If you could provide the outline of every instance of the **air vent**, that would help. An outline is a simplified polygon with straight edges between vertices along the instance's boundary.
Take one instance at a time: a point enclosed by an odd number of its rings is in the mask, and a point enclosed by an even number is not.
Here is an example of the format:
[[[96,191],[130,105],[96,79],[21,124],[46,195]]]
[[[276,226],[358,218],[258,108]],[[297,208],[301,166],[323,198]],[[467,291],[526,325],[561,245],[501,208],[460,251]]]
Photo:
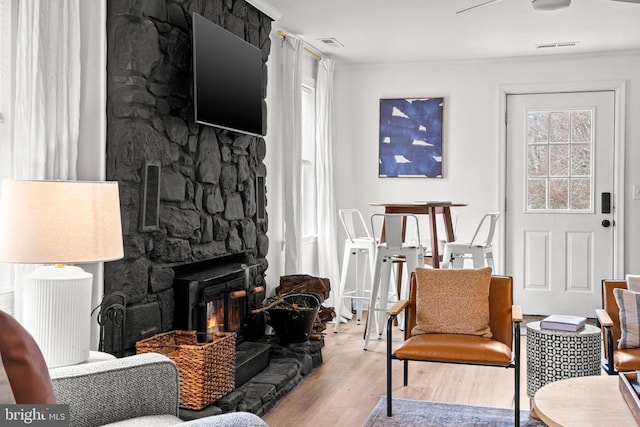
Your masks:
[[[575,41],[573,42],[559,42],[551,43],[537,44],[536,47],[538,49],[554,48],[567,47],[575,47],[579,42]]]
[[[341,43],[335,38],[331,37],[332,38],[323,38],[317,39],[329,47],[340,48],[345,46]]]

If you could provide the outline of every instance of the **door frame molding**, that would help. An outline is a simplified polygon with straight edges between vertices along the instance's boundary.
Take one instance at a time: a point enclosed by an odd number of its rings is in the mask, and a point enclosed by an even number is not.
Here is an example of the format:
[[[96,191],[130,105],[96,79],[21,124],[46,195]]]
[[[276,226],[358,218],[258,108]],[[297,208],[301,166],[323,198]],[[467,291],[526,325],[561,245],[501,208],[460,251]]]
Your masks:
[[[551,83],[534,84],[504,85],[499,86],[499,117],[499,139],[499,209],[506,220],[499,222],[499,236],[501,236],[501,247],[506,248],[506,223],[508,219],[506,209],[507,129],[507,99],[509,95],[546,94],[569,92],[586,92],[609,91],[614,92],[614,177],[613,189],[614,193],[613,206],[614,233],[613,240],[613,273],[614,277],[597,279],[624,279],[625,240],[624,236],[625,214],[625,178],[624,161],[626,138],[625,130],[626,104],[626,80],[621,80],[607,81]],[[496,261],[499,271],[505,271],[506,263],[506,249]]]

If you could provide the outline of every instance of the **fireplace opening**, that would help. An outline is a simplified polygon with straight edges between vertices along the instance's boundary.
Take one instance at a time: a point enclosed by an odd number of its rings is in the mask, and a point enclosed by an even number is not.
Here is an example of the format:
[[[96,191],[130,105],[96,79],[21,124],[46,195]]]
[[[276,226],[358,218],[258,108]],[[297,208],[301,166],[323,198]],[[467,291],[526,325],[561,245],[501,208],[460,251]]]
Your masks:
[[[264,288],[255,284],[255,273],[257,265],[249,263],[245,254],[240,253],[193,264],[175,267],[174,289],[175,299],[174,329],[197,330],[199,341],[206,342],[211,341],[215,332],[232,332],[236,334],[236,340],[238,344],[246,340],[260,339],[264,331],[264,321],[250,314],[251,309],[261,306],[264,299]]]
[[[236,332],[238,342],[244,341],[245,319],[247,315],[247,293],[244,278],[238,278],[226,282],[204,287],[203,292],[203,301],[204,309],[195,315],[201,315],[205,317],[200,320],[199,324],[204,324],[204,328],[200,328],[196,324],[196,330],[204,330],[206,341],[211,341],[215,332]]]

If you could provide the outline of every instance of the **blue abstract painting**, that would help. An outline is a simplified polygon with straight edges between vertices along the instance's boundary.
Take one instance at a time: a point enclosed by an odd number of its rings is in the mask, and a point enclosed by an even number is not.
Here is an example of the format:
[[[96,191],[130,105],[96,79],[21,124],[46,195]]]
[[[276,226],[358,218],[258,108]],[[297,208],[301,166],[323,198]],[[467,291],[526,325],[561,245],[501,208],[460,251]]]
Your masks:
[[[443,133],[443,118],[444,98],[409,98],[405,99],[380,99],[379,159],[379,177],[417,177],[438,178],[442,177],[443,166],[442,157]]]

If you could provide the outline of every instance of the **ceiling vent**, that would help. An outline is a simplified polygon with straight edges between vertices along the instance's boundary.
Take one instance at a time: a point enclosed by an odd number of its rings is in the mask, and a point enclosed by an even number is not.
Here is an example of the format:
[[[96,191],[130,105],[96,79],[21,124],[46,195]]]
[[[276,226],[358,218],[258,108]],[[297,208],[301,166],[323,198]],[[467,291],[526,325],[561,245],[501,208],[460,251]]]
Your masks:
[[[570,6],[572,0],[531,0],[531,4],[534,10],[538,10],[545,11],[554,11],[566,8]]]
[[[345,46],[336,39],[336,38],[331,37],[329,38],[323,38],[317,39],[329,47],[340,48]]]
[[[538,49],[552,48],[569,47],[575,47],[579,42],[575,41],[573,42],[559,42],[551,43],[537,44],[536,47]]]

